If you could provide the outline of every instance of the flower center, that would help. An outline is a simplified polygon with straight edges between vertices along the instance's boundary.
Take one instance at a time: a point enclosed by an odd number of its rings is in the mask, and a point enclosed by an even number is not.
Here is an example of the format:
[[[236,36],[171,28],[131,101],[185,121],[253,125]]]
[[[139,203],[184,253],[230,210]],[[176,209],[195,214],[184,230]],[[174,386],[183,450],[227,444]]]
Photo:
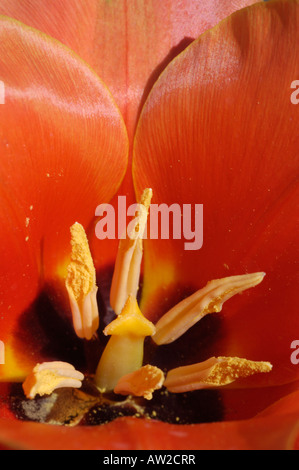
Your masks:
[[[202,389],[217,390],[238,380],[254,374],[270,372],[273,366],[268,362],[254,361],[236,357],[214,357],[199,363],[162,370],[154,364],[149,354],[144,362],[145,339],[157,356],[161,347],[173,343],[207,315],[220,312],[225,301],[249,288],[256,286],[263,280],[265,274],[261,272],[213,280],[204,287],[182,301],[162,316],[155,326],[141,312],[136,299],[138,290],[143,250],[143,237],[153,191],[146,189],[137,208],[134,221],[130,226],[129,235],[120,241],[110,293],[110,302],[116,317],[104,328],[103,334],[110,337],[101,355],[97,368],[93,374],[85,376],[70,364],[58,361],[37,364],[22,386],[28,401],[43,399],[48,407],[49,396],[55,394],[58,398],[51,404],[56,406],[60,396],[69,388],[72,392],[66,401],[73,406],[66,406],[65,399],[59,407],[67,412],[60,412],[60,421],[70,423],[69,410],[74,414],[74,408],[79,410],[74,424],[84,420],[90,424],[90,413],[94,412],[101,417],[96,420],[96,424],[107,421],[112,417],[130,414],[161,419],[161,408],[167,409],[165,402],[177,404],[188,395],[188,402],[193,403],[189,396],[198,393],[207,393]],[[78,337],[87,342],[98,341],[99,311],[96,298],[97,291],[95,270],[84,228],[78,222],[71,227],[71,259],[65,284],[69,299],[74,329]],[[176,410],[167,417],[176,415],[175,422],[179,421]]]

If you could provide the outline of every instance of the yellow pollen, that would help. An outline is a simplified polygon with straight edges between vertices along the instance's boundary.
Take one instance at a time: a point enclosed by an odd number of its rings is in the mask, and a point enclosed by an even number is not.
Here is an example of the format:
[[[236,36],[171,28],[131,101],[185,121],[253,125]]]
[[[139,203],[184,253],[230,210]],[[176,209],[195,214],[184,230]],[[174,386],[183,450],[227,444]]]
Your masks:
[[[259,373],[269,373],[272,369],[272,365],[268,362],[258,362],[236,357],[226,357],[220,356],[219,358],[213,357],[201,363],[195,364],[188,366],[179,367],[168,372],[164,385],[171,392],[176,393],[180,393],[194,390],[205,389],[228,385],[240,378],[244,378]]]
[[[76,223],[70,228],[71,236],[71,248],[72,246],[71,261],[68,268],[67,286],[71,289],[76,300],[80,301],[91,291],[95,284],[95,270],[86,234],[81,224]]]
[[[81,224],[76,223],[70,228],[71,236],[71,261],[68,267],[68,273],[66,281],[66,288],[69,296],[70,304],[73,316],[73,324],[77,335],[81,338],[91,339],[99,325],[99,316],[96,298],[97,291],[96,280],[96,274],[86,234]]]
[[[146,398],[147,400],[151,400],[153,396],[153,392],[161,388],[165,379],[164,374],[160,369],[154,366],[150,365],[146,365],[135,371],[126,375],[121,378],[114,389],[115,394],[130,395],[137,396]]]

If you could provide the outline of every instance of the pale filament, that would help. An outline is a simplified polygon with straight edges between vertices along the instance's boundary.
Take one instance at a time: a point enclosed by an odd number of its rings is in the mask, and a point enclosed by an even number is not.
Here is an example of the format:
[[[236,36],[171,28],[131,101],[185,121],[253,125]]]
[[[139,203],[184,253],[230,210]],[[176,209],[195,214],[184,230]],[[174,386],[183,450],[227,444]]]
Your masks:
[[[121,239],[119,245],[115,266],[110,293],[110,303],[115,313],[119,315],[122,310],[129,295],[137,296],[139,284],[141,265],[143,253],[143,237],[146,226],[149,208],[152,196],[152,189],[145,189],[142,195],[134,220],[130,225],[131,229],[125,238]]]

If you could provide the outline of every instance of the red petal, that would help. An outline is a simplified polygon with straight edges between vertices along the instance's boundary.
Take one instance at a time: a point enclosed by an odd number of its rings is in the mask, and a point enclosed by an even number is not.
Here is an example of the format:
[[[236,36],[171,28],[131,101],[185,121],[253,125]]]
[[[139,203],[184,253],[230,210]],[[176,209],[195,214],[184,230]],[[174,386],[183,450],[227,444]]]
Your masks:
[[[299,58],[298,38],[299,1],[278,1],[258,4],[236,13],[199,38],[169,65],[154,87],[144,108],[137,128],[133,170],[138,196],[145,187],[153,187],[153,203],[181,204],[204,204],[203,247],[196,251],[185,251],[183,243],[187,240],[151,240],[147,241],[144,287],[143,311],[154,319],[160,315],[173,303],[212,279],[249,272],[264,271],[268,274],[261,285],[229,301],[218,318],[221,323],[219,332],[206,341],[209,345],[199,353],[203,359],[213,355],[234,355],[254,360],[267,360],[273,363],[273,372],[251,380],[250,384],[272,384],[283,383],[297,378],[299,369],[290,362],[291,346],[299,327],[299,319],[296,310],[298,275],[294,260],[297,235],[295,215],[298,200],[298,108],[291,103],[291,88]]]
[[[131,137],[134,129],[140,104],[163,68],[188,42],[236,10],[255,3],[257,0],[224,0],[220,1],[202,0],[184,0],[180,1],[168,0],[148,0],[124,2],[108,2],[104,0],[77,0],[74,4],[66,0],[54,0],[48,3],[41,0],[28,1],[2,0],[0,7],[0,13],[17,19],[46,33],[62,42],[79,54],[99,75],[109,87],[123,114]]]
[[[0,6],[0,13],[17,19],[54,37],[72,49],[93,68],[110,89],[124,117],[130,141],[132,143],[136,123],[142,104],[160,73],[170,61],[174,57],[195,38],[204,31],[214,25],[234,11],[256,2],[256,0],[223,0],[219,1],[203,0],[142,0],[126,2],[108,2],[104,0],[77,0],[73,2],[66,0],[53,0],[49,3],[42,0],[2,0]],[[93,245],[95,257],[108,264],[116,256],[117,242],[113,244],[109,241],[97,242]],[[135,202],[130,172],[127,173],[121,188],[121,193],[128,196],[128,205]],[[117,208],[117,201],[113,201],[113,205]],[[131,162],[131,151],[129,157]]]
[[[106,87],[91,70],[64,46],[46,36],[13,20],[1,17],[0,34],[0,77],[5,85],[5,104],[0,106],[1,140],[0,196],[1,200],[1,277],[0,290],[2,294],[1,321],[1,340],[9,343],[17,317],[32,301],[40,284],[64,278],[70,253],[70,226],[78,220],[92,236],[94,229],[92,223],[97,205],[109,201],[119,187],[126,168],[128,145],[126,130],[118,109]],[[5,373],[14,376],[15,372],[8,361],[5,366]]]
[[[298,382],[293,382],[280,386],[263,388],[259,387],[260,388],[222,389],[219,398],[222,404],[223,414],[223,420],[226,421],[243,420],[250,419],[267,409],[271,409],[271,406],[276,402],[280,402],[282,398],[293,393],[294,391],[298,391]],[[296,406],[293,411],[296,412]],[[292,408],[288,411],[292,412]]]
[[[295,447],[299,430],[298,425],[299,414],[298,405],[299,392],[290,395],[268,409],[264,414],[249,420],[193,425],[172,425],[155,421],[130,418],[120,419],[104,426],[66,428],[29,422],[22,422],[5,418],[0,418],[0,442],[11,448],[41,450],[145,450],[170,450],[174,449],[189,450],[288,450]]]

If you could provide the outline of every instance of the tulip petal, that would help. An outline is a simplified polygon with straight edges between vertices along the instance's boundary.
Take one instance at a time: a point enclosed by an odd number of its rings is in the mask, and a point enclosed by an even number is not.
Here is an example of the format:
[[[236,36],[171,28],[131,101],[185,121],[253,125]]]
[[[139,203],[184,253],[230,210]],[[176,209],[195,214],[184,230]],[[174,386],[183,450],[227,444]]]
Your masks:
[[[125,119],[131,138],[135,125],[140,103],[144,98],[160,72],[170,60],[191,40],[233,12],[256,2],[256,0],[195,0],[184,0],[179,2],[172,0],[136,0],[128,2],[97,0],[53,0],[49,3],[42,0],[25,0],[21,2],[14,0],[2,0],[0,7],[0,13],[17,19],[52,36],[72,49],[93,68],[109,87]]]
[[[10,341],[15,329],[18,315],[31,304],[37,293],[38,289],[57,280],[64,284],[71,250],[70,241],[70,226],[79,221],[89,234],[93,235],[93,217],[98,204],[109,202],[117,190],[125,173],[127,163],[128,141],[124,124],[119,111],[106,87],[90,69],[79,58],[63,45],[43,34],[6,17],[0,17],[0,78],[5,86],[5,104],[0,106],[1,160],[0,174],[1,224],[1,295],[1,341]],[[14,369],[6,364],[4,375],[14,376]]]
[[[299,392],[295,392],[280,401],[279,404],[272,405],[264,414],[248,420],[201,424],[190,426],[183,425],[179,426],[155,421],[132,418],[122,418],[103,426],[81,426],[66,428],[29,422],[22,422],[4,417],[0,417],[0,442],[10,448],[15,448],[23,450],[97,450],[206,450],[290,450],[295,448],[298,431],[298,420],[299,416],[298,405]]]
[[[262,285],[233,299],[219,316],[220,330],[214,334],[210,327],[203,349],[196,353],[201,360],[216,354],[231,354],[256,360],[267,360],[273,364],[273,371],[266,378],[252,379],[251,384],[272,385],[297,379],[299,370],[290,360],[290,346],[299,327],[296,303],[298,278],[295,262],[297,233],[295,213],[298,201],[298,108],[291,102],[291,85],[296,78],[299,57],[298,40],[299,1],[280,1],[261,3],[237,12],[203,35],[172,61],[154,86],[142,111],[135,138],[133,172],[137,195],[147,186],[153,189],[152,204],[178,204],[183,212],[183,204],[190,205],[193,211],[192,219],[186,217],[186,223],[194,222],[195,204],[203,204],[203,247],[186,250],[183,229],[181,239],[157,240],[145,240],[145,265],[142,310],[149,317],[156,320],[176,303],[205,285],[211,279],[260,271],[266,272],[266,277]],[[202,226],[198,225],[196,233],[199,237]],[[196,359],[190,356],[189,364]],[[190,345],[190,336],[186,341]]]
[[[166,65],[195,38],[204,31],[235,11],[256,2],[256,0],[165,0],[136,0],[127,2],[99,0],[54,0],[50,2],[43,0],[1,0],[0,5],[0,14],[7,15],[41,31],[58,40],[73,50],[88,64],[108,86],[124,118],[131,145],[140,109],[153,84]],[[112,244],[111,240],[103,240],[100,247],[96,240],[92,245],[95,257],[106,264],[112,263],[117,251],[117,243]],[[135,202],[131,171],[127,172],[121,187],[121,194],[127,195],[129,205]],[[117,199],[112,202],[117,209]],[[133,153],[129,151],[129,163]]]

